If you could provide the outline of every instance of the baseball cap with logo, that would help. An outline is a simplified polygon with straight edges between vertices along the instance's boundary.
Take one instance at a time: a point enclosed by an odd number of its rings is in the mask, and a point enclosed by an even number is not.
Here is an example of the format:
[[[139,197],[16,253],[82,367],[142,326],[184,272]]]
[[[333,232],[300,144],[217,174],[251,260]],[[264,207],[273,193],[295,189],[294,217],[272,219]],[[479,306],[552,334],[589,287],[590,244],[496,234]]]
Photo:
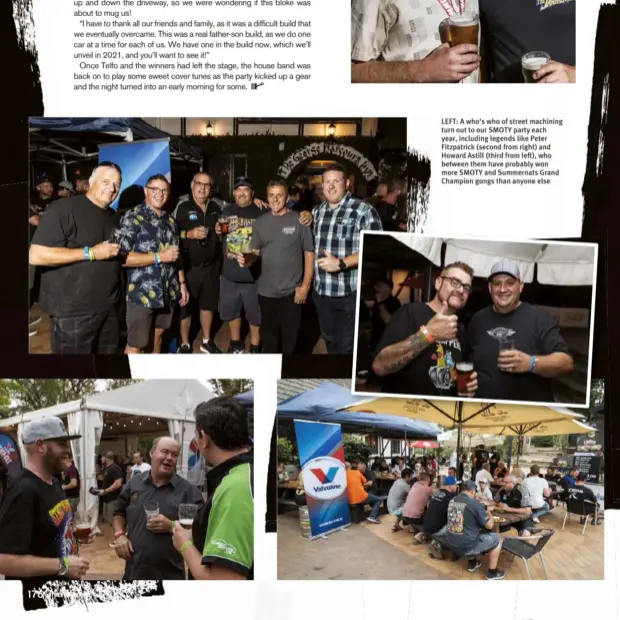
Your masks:
[[[456,484],[456,480],[454,476],[446,476],[443,480],[443,484],[447,486],[457,485]]]
[[[251,181],[248,177],[242,176],[235,178],[234,186],[234,190],[240,187],[246,187],[252,190],[253,190],[253,186]]]
[[[489,281],[493,276],[500,274],[505,274],[510,275],[514,277],[518,280],[521,280],[521,277],[519,265],[514,261],[510,259],[502,259],[494,264],[491,269],[490,273],[488,277]]]
[[[25,424],[22,435],[22,441],[24,445],[32,444],[39,440],[45,441],[50,440],[69,440],[81,438],[81,435],[69,435],[66,430],[63,423],[60,418],[53,416],[49,416],[40,419],[31,421]]]

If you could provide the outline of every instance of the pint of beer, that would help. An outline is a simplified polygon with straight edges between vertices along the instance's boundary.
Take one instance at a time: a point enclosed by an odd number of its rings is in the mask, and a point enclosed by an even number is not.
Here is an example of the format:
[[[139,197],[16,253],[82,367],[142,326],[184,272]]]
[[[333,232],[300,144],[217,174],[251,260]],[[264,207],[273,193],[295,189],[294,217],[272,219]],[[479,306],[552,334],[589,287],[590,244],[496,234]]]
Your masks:
[[[198,510],[198,506],[194,504],[180,504],[179,509],[179,522],[184,529],[192,529],[194,519],[197,515]]]
[[[479,45],[479,18],[476,13],[471,12],[467,13],[450,15],[449,21],[450,43],[451,47],[463,44]]]
[[[192,529],[193,523],[193,519],[180,519],[179,522],[184,529]]]
[[[534,51],[536,52],[529,52],[523,55],[521,62],[522,66],[522,72],[525,83],[537,83],[533,76],[539,70],[551,60],[550,55],[544,52]]]
[[[442,44],[451,43],[450,28],[450,19],[446,18],[440,23],[439,28],[440,39]]]
[[[90,524],[77,524],[75,530],[75,534],[78,541],[82,544],[87,543],[90,537],[91,532],[91,528]]]
[[[474,370],[474,365],[470,362],[460,362],[456,364],[457,378],[457,395],[461,397],[469,397],[470,395],[467,389],[467,384],[471,382],[471,376]]]

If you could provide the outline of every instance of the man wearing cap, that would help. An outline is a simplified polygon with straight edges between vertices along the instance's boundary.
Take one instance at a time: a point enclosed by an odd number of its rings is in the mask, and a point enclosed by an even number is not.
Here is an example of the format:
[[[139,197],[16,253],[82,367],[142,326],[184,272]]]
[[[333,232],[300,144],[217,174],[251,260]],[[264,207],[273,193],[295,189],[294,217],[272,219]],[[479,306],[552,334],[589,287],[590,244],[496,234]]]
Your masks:
[[[485,510],[482,504],[475,500],[476,486],[473,481],[466,481],[462,484],[460,494],[453,498],[448,505],[446,526],[433,536],[429,551],[431,556],[442,560],[444,546],[460,556],[478,556],[488,552],[489,567],[485,579],[490,580],[499,580],[504,579],[504,571],[497,569],[501,548],[501,539],[498,533],[492,532],[494,525],[493,516],[489,509]],[[475,557],[469,560],[468,571],[473,572],[483,565],[479,558]]]
[[[428,395],[451,396],[456,395],[456,366],[463,358],[463,334],[458,325],[457,313],[465,307],[472,289],[473,269],[462,261],[446,265],[434,283],[436,291],[435,297],[429,303],[415,302],[405,304],[392,315],[375,350],[372,369],[381,379],[382,391],[388,393],[404,393],[424,396]],[[477,376],[474,371],[467,387],[470,395],[477,394]]]
[[[153,353],[160,353],[164,331],[170,328],[176,304],[184,307],[189,298],[185,276],[179,257],[180,238],[177,223],[164,209],[170,193],[170,184],[164,175],[155,174],[146,181],[144,188],[144,203],[124,213],[114,240],[119,242],[123,259],[123,264],[127,269],[127,281],[126,298],[127,342],[125,353],[130,354],[142,353],[151,341]]]
[[[101,162],[93,172],[88,193],[59,200],[48,208],[33,237],[29,255],[30,264],[42,267],[40,303],[43,310],[51,317],[51,353],[69,354],[117,353],[119,340],[119,326],[117,304],[120,297],[120,264],[118,260],[119,244],[109,242],[114,228],[115,213],[110,207],[118,193],[121,181],[120,167],[111,162]]]
[[[54,475],[61,471],[68,452],[70,440],[79,439],[80,435],[69,435],[60,419],[52,416],[25,423],[22,436],[26,457],[23,471],[10,479],[8,488],[0,506],[0,573],[8,579],[22,579],[25,590],[30,590],[51,579],[82,579],[90,566],[88,560],[77,556],[77,547],[72,528],[73,518],[70,503]]]
[[[481,399],[528,401],[550,403],[554,401],[551,379],[570,374],[573,369],[573,360],[554,318],[526,302],[521,302],[520,297],[524,287],[519,266],[516,262],[509,259],[503,259],[493,265],[488,280],[488,287],[492,300],[492,305],[477,312],[470,321],[467,333],[468,356],[478,374],[479,387],[476,396]]]
[[[443,479],[441,487],[434,492],[430,499],[422,520],[422,530],[416,534],[415,539],[418,543],[426,542],[446,525],[447,521],[448,506],[450,502],[457,494],[457,488],[456,479],[452,476],[447,476]]]
[[[597,508],[597,506],[600,512],[600,507],[596,496],[590,487],[585,486],[587,479],[587,473],[581,472],[577,474],[574,486],[568,489],[568,500],[582,501],[585,516],[580,518],[580,523],[584,524],[588,515],[594,517]],[[595,523],[593,517],[592,521],[593,525],[600,525],[601,523],[600,519]]]
[[[65,198],[69,197],[75,193],[74,191],[73,184],[69,181],[63,181],[58,184],[58,193],[57,191],[58,198]]]

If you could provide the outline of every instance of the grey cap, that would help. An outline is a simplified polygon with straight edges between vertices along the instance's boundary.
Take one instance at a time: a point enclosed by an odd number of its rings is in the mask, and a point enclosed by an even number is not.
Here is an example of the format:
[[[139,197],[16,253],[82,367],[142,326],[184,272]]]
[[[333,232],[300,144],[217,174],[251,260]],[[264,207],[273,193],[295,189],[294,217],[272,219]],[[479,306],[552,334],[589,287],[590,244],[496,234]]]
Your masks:
[[[67,440],[78,439],[82,435],[68,435],[66,431],[63,423],[60,418],[53,416],[49,416],[40,419],[31,421],[25,424],[22,435],[22,440],[23,444],[32,444],[39,440]]]
[[[491,279],[494,275],[501,274],[505,274],[510,275],[514,277],[519,280],[521,280],[521,277],[519,265],[514,261],[509,259],[502,259],[494,264],[491,269],[488,279]]]
[[[477,488],[475,482],[471,480],[467,481],[464,481],[461,485],[461,491],[476,491]]]
[[[61,188],[66,189],[72,192],[74,191],[74,189],[73,184],[69,181],[63,181],[58,184],[58,188]]]

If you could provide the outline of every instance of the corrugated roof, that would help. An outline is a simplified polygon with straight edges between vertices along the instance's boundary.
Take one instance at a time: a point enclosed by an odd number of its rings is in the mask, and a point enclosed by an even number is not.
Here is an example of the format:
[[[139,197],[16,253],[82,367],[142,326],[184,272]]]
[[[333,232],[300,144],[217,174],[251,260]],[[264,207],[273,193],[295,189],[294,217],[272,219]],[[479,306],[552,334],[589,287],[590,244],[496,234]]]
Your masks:
[[[321,384],[326,382],[333,383],[342,387],[351,388],[351,379],[284,379],[278,381],[278,403],[282,402],[296,395],[318,387]]]

